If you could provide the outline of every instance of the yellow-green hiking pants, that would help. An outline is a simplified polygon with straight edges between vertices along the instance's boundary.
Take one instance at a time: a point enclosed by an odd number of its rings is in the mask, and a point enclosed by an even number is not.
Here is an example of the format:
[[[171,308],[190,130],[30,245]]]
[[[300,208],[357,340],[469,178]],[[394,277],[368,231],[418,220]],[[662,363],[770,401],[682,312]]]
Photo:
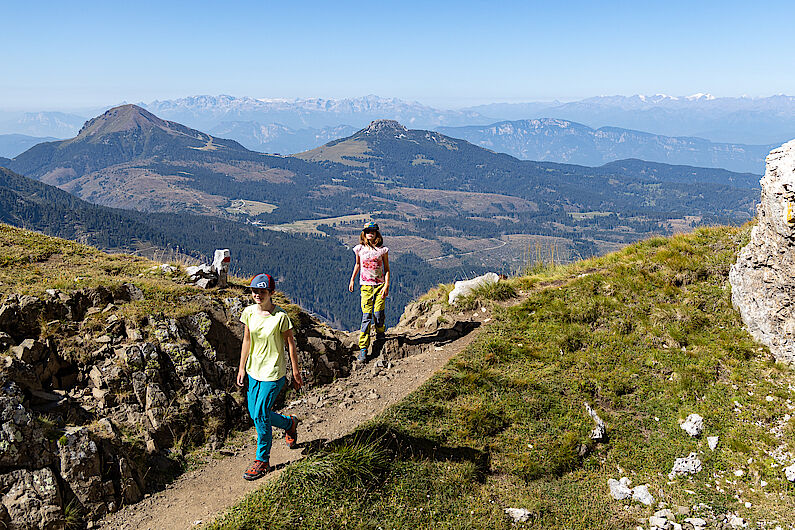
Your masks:
[[[384,284],[374,285],[361,285],[361,306],[363,314],[360,332],[359,343],[359,348],[364,349],[368,348],[370,341],[370,332],[371,324],[375,324],[376,340],[384,339],[385,333],[385,300],[381,295]]]

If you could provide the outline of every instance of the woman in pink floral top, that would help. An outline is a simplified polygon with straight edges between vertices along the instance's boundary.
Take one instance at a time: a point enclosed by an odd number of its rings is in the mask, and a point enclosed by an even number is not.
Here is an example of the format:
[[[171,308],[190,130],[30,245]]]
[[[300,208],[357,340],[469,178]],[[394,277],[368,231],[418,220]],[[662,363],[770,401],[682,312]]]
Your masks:
[[[361,292],[361,306],[363,314],[359,342],[360,351],[356,359],[363,362],[366,360],[370,339],[371,324],[375,324],[376,338],[376,344],[380,344],[385,339],[385,301],[389,292],[390,274],[388,256],[388,248],[383,245],[383,240],[377,224],[371,221],[365,225],[360,236],[360,244],[352,248],[357,257],[349,285],[349,291],[353,292],[355,278],[358,272]]]

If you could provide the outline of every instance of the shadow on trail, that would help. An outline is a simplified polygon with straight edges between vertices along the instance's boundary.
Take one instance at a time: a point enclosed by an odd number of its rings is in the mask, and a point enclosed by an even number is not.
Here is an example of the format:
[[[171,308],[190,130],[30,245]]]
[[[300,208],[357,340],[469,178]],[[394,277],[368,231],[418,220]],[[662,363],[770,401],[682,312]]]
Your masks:
[[[429,333],[409,335],[388,333],[384,339],[374,341],[372,354],[368,357],[375,358],[379,357],[387,361],[399,359],[426,352],[433,348],[456,340],[470,333],[481,325],[479,321],[462,320],[455,322],[452,326],[438,329],[434,332]]]

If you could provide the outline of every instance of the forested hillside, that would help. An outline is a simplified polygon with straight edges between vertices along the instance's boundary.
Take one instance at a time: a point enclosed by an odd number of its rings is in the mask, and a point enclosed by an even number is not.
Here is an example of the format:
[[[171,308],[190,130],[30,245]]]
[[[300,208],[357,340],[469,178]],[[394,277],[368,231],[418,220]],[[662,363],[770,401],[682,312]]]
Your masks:
[[[347,293],[347,283],[353,264],[353,253],[332,239],[283,233],[212,217],[185,214],[147,213],[114,209],[90,204],[56,188],[16,174],[0,167],[0,221],[52,235],[80,241],[108,250],[133,252],[142,251],[151,256],[156,249],[176,251],[208,263],[215,248],[230,248],[233,258],[233,272],[242,276],[249,276],[261,271],[267,271],[277,278],[278,288],[305,307],[346,328],[356,328],[360,317],[359,301]],[[395,308],[401,308],[422,289],[426,289],[442,280],[442,273],[415,257],[408,255],[394,260],[395,284],[390,295]],[[390,316],[395,321],[400,310],[396,309]]]

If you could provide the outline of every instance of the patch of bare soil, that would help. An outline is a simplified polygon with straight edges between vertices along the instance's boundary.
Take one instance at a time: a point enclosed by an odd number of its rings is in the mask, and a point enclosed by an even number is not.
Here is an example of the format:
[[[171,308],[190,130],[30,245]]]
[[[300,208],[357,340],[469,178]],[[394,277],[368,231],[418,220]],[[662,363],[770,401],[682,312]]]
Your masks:
[[[416,389],[452,357],[464,349],[477,335],[482,326],[462,337],[443,345],[432,347],[423,353],[388,362],[373,359],[358,369],[348,377],[301,394],[298,399],[287,404],[280,412],[298,417],[301,422],[298,429],[300,445],[317,440],[333,440],[348,433]],[[274,428],[274,443],[270,463],[277,469],[259,481],[247,482],[241,475],[253,460],[256,448],[254,428],[239,439],[238,446],[232,441],[219,451],[207,455],[206,464],[186,473],[166,489],[148,496],[137,504],[125,507],[100,521],[98,527],[120,529],[184,529],[211,521],[249,492],[261,486],[263,482],[274,478],[286,464],[301,458],[301,450],[289,450],[281,437],[283,432]],[[480,309],[466,314],[465,318],[484,323],[491,321],[490,311]]]

